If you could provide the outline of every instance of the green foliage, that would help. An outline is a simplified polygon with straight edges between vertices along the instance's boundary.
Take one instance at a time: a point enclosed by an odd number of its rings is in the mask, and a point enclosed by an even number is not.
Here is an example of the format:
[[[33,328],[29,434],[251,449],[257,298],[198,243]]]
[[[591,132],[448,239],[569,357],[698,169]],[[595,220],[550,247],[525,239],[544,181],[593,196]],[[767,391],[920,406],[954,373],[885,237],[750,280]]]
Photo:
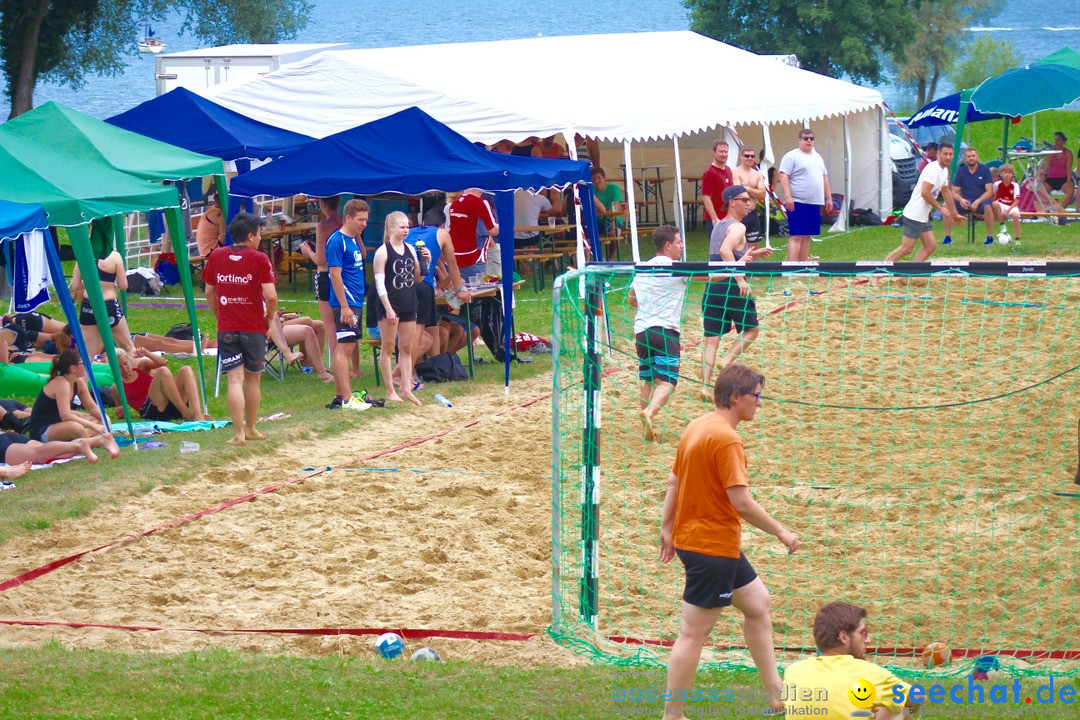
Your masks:
[[[882,78],[882,52],[902,58],[906,43],[917,27],[907,9],[907,0],[806,0],[796,3],[789,0],[682,0],[689,11],[692,30],[760,54],[796,54],[804,68],[835,77],[847,74],[857,81],[880,82]]]
[[[987,78],[1000,74],[1021,64],[1021,58],[1010,41],[1005,39],[997,39],[987,33],[983,33],[965,47],[965,57],[948,76],[957,88],[971,89],[976,87]]]
[[[969,35],[968,27],[978,20],[984,20],[993,15],[993,10],[1000,7],[992,0],[925,0],[911,3],[911,16],[918,29],[908,39],[906,51],[903,57],[893,56],[892,61],[896,68],[898,82],[914,87],[916,96],[916,107],[920,107],[936,96],[937,84],[941,77],[948,74]]]
[[[181,12],[186,17],[181,31],[191,32],[202,41],[212,44],[243,42],[269,43],[291,38],[306,24],[312,5],[306,0],[112,0],[0,0],[0,57],[6,70],[7,83],[4,89],[12,104],[12,118],[32,108],[33,91],[38,79],[45,79],[79,89],[87,73],[117,75],[124,68],[124,56],[137,52],[136,42],[147,19],[158,19],[173,11]]]

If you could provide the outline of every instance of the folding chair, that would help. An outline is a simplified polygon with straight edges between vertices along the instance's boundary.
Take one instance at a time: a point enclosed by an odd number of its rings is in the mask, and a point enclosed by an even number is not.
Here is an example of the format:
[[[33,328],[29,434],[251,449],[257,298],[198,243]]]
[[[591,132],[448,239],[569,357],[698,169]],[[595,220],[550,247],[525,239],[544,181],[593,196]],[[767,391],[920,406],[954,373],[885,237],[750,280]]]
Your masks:
[[[280,381],[284,380],[285,372],[287,367],[282,353],[273,343],[269,343],[267,350],[265,362],[265,370],[276,379]],[[221,363],[221,353],[219,352],[216,357],[215,368],[215,397],[219,397],[220,389],[220,382],[222,374]]]

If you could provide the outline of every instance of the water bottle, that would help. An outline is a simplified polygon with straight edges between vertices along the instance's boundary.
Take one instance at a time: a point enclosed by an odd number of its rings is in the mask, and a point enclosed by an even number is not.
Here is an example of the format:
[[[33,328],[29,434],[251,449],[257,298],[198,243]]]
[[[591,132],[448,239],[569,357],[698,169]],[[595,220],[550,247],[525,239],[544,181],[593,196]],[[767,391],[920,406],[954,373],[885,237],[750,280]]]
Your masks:
[[[181,441],[180,449],[180,453],[183,454],[196,453],[200,451],[200,447],[199,443],[195,442],[185,441]]]
[[[441,405],[445,407],[449,408],[453,407],[452,403],[443,394],[437,394],[434,396],[434,400]]]
[[[420,274],[423,276],[427,275],[429,267],[429,261],[419,252],[427,246],[423,240],[418,240],[416,243],[416,247],[420,270]]]

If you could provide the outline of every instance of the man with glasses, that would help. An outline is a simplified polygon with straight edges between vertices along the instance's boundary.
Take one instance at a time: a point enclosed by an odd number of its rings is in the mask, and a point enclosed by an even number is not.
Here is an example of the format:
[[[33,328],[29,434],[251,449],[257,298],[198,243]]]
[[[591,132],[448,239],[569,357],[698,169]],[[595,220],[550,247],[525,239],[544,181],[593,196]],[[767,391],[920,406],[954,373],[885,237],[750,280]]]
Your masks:
[[[733,605],[742,612],[744,638],[767,693],[769,710],[782,712],[781,686],[772,637],[769,592],[741,550],[741,520],[779,538],[790,554],[799,547],[797,536],[772,517],[750,495],[745,449],[737,430],[739,423],[754,420],[765,377],[741,364],[731,364],[718,374],[714,392],[715,409],[689,423],[680,439],[663,506],[661,533],[661,562],[668,563],[677,553],[686,570],[680,631],[669,658],[664,718],[683,719],[683,703],[689,696],[703,646],[726,606]]]
[[[865,660],[866,649],[869,633],[866,623],[867,611],[861,607],[837,601],[826,605],[819,610],[814,620],[813,633],[819,656],[802,660],[788,667],[784,675],[785,711],[797,715],[811,715],[832,718],[873,717],[880,720],[903,716],[903,706],[893,703],[897,693],[907,699],[910,686],[879,666]],[[908,699],[907,707],[917,707]],[[852,700],[853,695],[859,702],[857,706]]]
[[[740,334],[722,361],[722,367],[731,364],[758,335],[759,325],[755,302],[751,296],[750,286],[743,275],[727,276],[707,284],[702,299],[702,313],[705,339],[702,354],[702,398],[707,402],[713,398],[711,377],[716,361],[716,354],[721,337],[733,328]],[[727,217],[716,224],[710,237],[709,261],[735,262],[739,261],[750,262],[759,257],[768,258],[773,251],[769,248],[752,249],[749,245],[744,220],[756,203],[746,187],[735,185],[725,190],[722,197],[728,209]]]
[[[758,204],[763,203],[766,197],[767,189],[765,179],[758,167],[756,152],[751,148],[745,146],[740,149],[740,164],[733,170],[733,184],[743,186],[753,201],[750,211],[742,221],[746,229],[746,239],[748,243],[755,244],[762,239],[761,217],[757,211]]]
[[[815,136],[812,130],[805,128],[800,131],[798,147],[785,154],[778,168],[779,181],[783,192],[789,227],[789,240],[787,248],[787,261],[805,261],[809,259],[810,237],[821,234],[821,207],[832,200],[827,170],[824,161],[814,148]]]

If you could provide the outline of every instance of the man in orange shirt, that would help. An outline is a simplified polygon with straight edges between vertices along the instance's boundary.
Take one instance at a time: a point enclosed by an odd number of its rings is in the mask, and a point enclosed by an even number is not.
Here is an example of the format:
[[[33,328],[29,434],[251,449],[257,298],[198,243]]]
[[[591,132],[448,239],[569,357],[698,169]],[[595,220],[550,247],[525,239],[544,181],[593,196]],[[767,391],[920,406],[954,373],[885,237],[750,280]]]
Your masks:
[[[661,535],[661,562],[669,562],[677,553],[686,570],[680,633],[670,653],[664,718],[683,720],[683,703],[689,695],[704,644],[725,607],[732,604],[744,614],[744,638],[769,697],[768,708],[781,713],[781,682],[774,653],[768,590],[741,551],[741,519],[775,536],[793,553],[798,547],[798,538],[764,510],[750,495],[745,451],[737,429],[740,422],[753,420],[759,403],[765,377],[743,365],[731,364],[718,374],[714,392],[715,410],[688,423],[680,440],[663,507]]]

